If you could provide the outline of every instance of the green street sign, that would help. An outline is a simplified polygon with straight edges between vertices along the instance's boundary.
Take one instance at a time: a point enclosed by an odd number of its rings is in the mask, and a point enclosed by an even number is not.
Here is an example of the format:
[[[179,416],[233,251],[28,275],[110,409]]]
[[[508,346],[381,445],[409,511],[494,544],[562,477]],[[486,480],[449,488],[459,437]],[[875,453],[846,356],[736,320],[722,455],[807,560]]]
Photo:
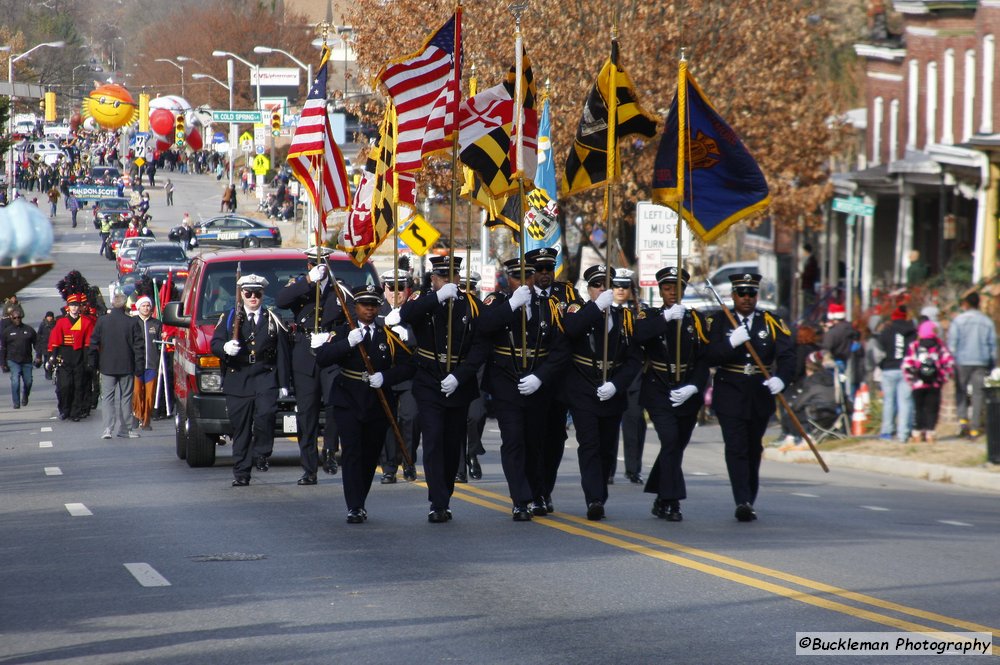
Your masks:
[[[834,198],[832,206],[834,211],[853,215],[870,216],[874,215],[875,210],[875,206],[870,204],[865,204],[861,199],[855,198]]]
[[[211,110],[212,122],[227,123],[242,123],[246,124],[259,123],[263,122],[263,113],[256,110]]]

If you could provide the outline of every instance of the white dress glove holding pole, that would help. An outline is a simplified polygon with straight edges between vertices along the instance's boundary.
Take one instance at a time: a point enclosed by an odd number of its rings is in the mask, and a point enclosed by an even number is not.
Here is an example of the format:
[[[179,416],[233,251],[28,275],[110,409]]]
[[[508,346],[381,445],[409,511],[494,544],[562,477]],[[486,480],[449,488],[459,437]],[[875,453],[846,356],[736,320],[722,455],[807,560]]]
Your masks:
[[[521,307],[529,303],[531,298],[531,289],[526,285],[522,285],[515,290],[510,296],[509,303],[512,310],[516,310]]]
[[[681,304],[675,304],[669,308],[663,310],[663,318],[668,321],[678,320],[683,318],[686,310]]]
[[[234,356],[238,354],[240,350],[241,346],[237,340],[230,340],[225,343],[223,348],[225,353],[230,356]]]
[[[616,386],[610,382],[604,382],[601,386],[597,387],[596,392],[600,401],[606,401],[612,398],[616,394],[617,390]]]
[[[685,402],[697,392],[697,388],[692,385],[685,385],[670,391],[670,400],[673,407],[677,407],[681,405]]]
[[[381,372],[377,372],[369,376],[369,384],[371,388],[376,389],[381,388],[384,382],[384,378]]]
[[[348,341],[351,347],[357,346],[364,338],[364,332],[363,328],[359,327],[351,330],[348,334]]]
[[[327,342],[330,338],[330,334],[325,332],[319,332],[317,333],[313,333],[310,338],[310,344],[311,348],[315,349],[321,346]]]
[[[408,332],[405,327],[400,325],[397,325],[390,328],[399,338],[402,342],[406,343],[408,340]]]
[[[766,386],[772,395],[776,395],[784,389],[785,385],[781,378],[773,375],[771,378],[764,381],[762,385]]]
[[[607,290],[599,294],[594,301],[596,305],[602,312],[607,310],[609,306],[613,303],[613,291]]]
[[[448,300],[457,298],[458,294],[458,286],[453,283],[448,283],[441,286],[436,292],[439,303],[444,303]]]
[[[308,272],[308,278],[310,283],[315,283],[320,282],[327,277],[326,266],[322,265],[317,265]]]
[[[447,397],[454,393],[459,384],[458,379],[452,374],[450,374],[441,381],[441,392]]]
[[[384,322],[386,326],[393,327],[399,325],[401,321],[400,312],[399,308],[393,308],[385,317]]]
[[[541,380],[535,374],[530,374],[521,379],[518,384],[518,390],[521,395],[526,396],[530,395],[537,391],[542,384]]]
[[[729,338],[729,342],[733,349],[750,340],[750,335],[744,326],[739,326],[734,329]]]

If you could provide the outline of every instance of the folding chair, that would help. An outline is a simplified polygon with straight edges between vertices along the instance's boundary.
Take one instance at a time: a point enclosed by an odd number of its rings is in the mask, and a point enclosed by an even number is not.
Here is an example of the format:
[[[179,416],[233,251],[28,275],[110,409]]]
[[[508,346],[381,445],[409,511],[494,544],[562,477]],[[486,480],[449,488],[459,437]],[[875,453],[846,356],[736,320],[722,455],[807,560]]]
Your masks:
[[[835,402],[829,405],[807,407],[807,421],[812,430],[810,434],[814,442],[818,444],[828,439],[843,439],[850,436],[850,415],[853,409],[848,403],[848,396],[846,376],[835,366],[833,370]]]

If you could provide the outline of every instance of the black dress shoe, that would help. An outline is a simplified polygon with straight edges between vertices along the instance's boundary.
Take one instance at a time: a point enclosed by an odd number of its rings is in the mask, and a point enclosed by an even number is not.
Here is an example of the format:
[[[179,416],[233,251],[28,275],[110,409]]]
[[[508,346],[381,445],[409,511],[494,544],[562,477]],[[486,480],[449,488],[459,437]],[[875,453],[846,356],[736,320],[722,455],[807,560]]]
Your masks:
[[[269,462],[267,456],[261,455],[255,458],[255,463],[256,469],[262,472],[266,472],[269,468]]]
[[[347,515],[346,522],[352,524],[359,524],[364,522],[366,517],[362,509],[350,509]]]
[[[397,481],[396,477],[395,472],[386,472],[382,475],[380,483],[383,484],[395,484]]]
[[[661,500],[660,498],[656,498],[653,503],[651,513],[654,517],[665,519],[666,517],[666,501]]]
[[[467,475],[464,470],[460,470],[456,475],[455,480],[456,483],[467,483],[468,481]]]
[[[599,501],[592,501],[587,508],[587,519],[593,521],[599,521],[605,517],[605,511],[603,502]]]
[[[482,468],[476,456],[471,456],[468,461],[468,467],[469,477],[474,480],[482,480]]]
[[[251,483],[249,478],[235,478],[232,482],[232,487],[242,487],[247,486]]]
[[[414,465],[405,465],[403,472],[404,479],[408,481],[416,481],[416,473]]]
[[[428,514],[428,522],[433,523],[446,523],[450,518],[450,511],[446,509],[439,509],[437,510],[431,510]]]
[[[530,508],[531,513],[536,516],[546,516],[548,513],[543,499],[537,499],[531,503]]]
[[[328,449],[324,448],[321,459],[322,467],[324,472],[330,474],[336,474],[338,469],[338,465],[333,451]]]
[[[641,475],[642,474],[636,473],[626,472],[625,476],[631,483],[636,484],[644,484],[644,480]]]
[[[668,521],[675,522],[679,522],[684,519],[680,510],[680,506],[679,501],[671,500],[666,503],[665,511],[663,517]]]
[[[547,495],[543,497],[544,503],[547,513],[554,513],[554,506],[552,501],[551,496]]]
[[[609,475],[607,482],[608,485],[612,485],[615,483],[614,476],[615,475]]]
[[[748,522],[755,521],[757,517],[752,505],[748,503],[742,503],[737,505],[735,512],[736,519],[741,522]]]
[[[317,485],[318,481],[316,475],[305,474],[297,480],[297,485],[306,486]]]
[[[531,521],[532,517],[532,513],[524,506],[515,506],[512,510],[512,520],[518,522],[524,522]]]

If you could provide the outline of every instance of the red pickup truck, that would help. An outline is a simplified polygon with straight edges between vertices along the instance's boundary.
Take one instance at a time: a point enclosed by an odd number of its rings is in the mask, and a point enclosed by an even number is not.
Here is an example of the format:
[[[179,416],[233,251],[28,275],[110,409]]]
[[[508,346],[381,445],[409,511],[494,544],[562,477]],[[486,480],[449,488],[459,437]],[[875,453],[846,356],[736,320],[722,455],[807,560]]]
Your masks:
[[[176,454],[191,467],[212,466],[215,462],[217,445],[232,432],[222,391],[222,374],[220,360],[210,351],[210,342],[218,319],[235,305],[237,265],[241,267],[242,274],[262,274],[269,282],[264,298],[264,306],[270,307],[287,322],[291,322],[292,312],[274,307],[275,296],[290,280],[307,272],[307,259],[302,249],[268,248],[227,250],[205,253],[192,259],[186,284],[179,301],[169,303],[164,307],[163,323],[177,328],[173,358],[173,385],[175,401]],[[329,257],[331,267],[337,279],[352,287],[380,283],[374,268],[369,262],[358,269],[345,254],[338,251]],[[295,400],[280,400],[274,431],[282,436],[295,435]]]

